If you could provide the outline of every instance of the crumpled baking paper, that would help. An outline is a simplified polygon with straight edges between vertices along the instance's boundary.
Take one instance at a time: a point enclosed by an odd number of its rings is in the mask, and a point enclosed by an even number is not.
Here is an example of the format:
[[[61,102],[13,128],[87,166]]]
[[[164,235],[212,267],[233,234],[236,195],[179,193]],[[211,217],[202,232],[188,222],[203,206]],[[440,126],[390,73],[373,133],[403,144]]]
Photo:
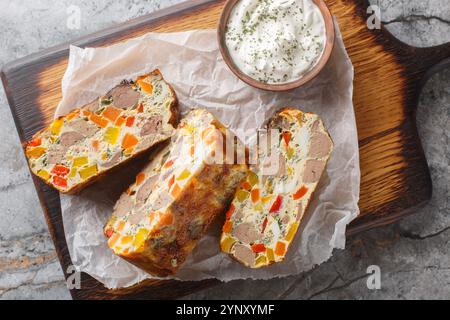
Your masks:
[[[106,92],[124,79],[131,79],[158,67],[167,81],[173,85],[184,112],[190,108],[206,108],[248,144],[255,142],[256,131],[281,107],[292,106],[320,114],[334,141],[334,150],[307,212],[307,217],[300,229],[284,262],[259,269],[248,269],[219,251],[220,225],[214,225],[202,239],[179,271],[173,278],[183,280],[198,280],[214,278],[224,281],[247,278],[262,279],[292,275],[308,270],[330,258],[334,248],[345,248],[345,226],[359,214],[358,206],[360,178],[358,140],[352,98],[353,68],[337,27],[336,43],[330,60],[320,75],[307,85],[294,91],[283,93],[266,92],[251,87],[238,79],[226,66],[218,49],[215,30],[200,30],[177,33],[151,33],[108,47],[83,49],[71,46],[68,67],[62,81],[63,98],[56,111],[56,116],[62,115]],[[75,268],[91,275],[109,288],[127,287],[152,276],[113,254],[107,246],[102,230],[120,194],[133,182],[135,175],[144,165],[141,161],[111,174],[104,180],[98,182],[76,195],[61,195],[62,214],[68,248]]]

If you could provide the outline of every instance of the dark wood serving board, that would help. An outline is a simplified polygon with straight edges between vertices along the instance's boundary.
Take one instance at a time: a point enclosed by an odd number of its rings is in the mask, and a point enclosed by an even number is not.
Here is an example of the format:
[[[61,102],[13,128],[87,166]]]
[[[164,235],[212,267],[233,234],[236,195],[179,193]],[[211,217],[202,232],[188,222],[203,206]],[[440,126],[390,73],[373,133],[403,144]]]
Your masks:
[[[450,44],[429,48],[417,48],[406,45],[395,39],[383,28],[379,30],[369,30],[366,25],[368,1],[364,0],[326,0],[333,14],[337,17],[347,50],[355,67],[354,100],[359,139],[361,174],[360,216],[348,227],[348,235],[393,222],[427,202],[431,196],[432,187],[427,164],[416,129],[415,116],[416,105],[423,84],[432,73],[450,64]],[[67,66],[69,47],[67,43],[15,61],[6,65],[1,74],[3,83],[18,132],[23,145],[38,130],[50,123],[55,109],[61,97],[61,80]],[[118,25],[82,38],[70,43],[82,47],[106,46],[153,31],[160,32],[171,32],[207,28],[216,28],[224,1],[194,0]],[[176,298],[215,284],[217,280],[210,280],[197,282],[155,281],[148,280],[129,288],[117,290],[108,290],[90,276],[82,273],[82,288],[70,290],[74,299],[112,298]],[[71,262],[65,239],[58,193],[42,183],[39,179],[33,178],[58,255],[65,274]]]

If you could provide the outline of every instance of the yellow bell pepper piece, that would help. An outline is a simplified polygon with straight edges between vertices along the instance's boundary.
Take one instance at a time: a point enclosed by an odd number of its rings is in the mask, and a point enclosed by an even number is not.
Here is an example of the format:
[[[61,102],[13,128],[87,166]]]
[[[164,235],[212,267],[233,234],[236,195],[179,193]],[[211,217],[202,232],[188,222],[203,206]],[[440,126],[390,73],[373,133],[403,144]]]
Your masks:
[[[274,253],[272,249],[271,248],[267,248],[266,251],[267,258],[269,261],[270,262],[276,261],[275,260]]]
[[[61,118],[62,119],[57,119],[52,122],[50,130],[53,135],[58,135],[62,126],[64,122],[65,121]]]
[[[230,253],[231,249],[233,245],[236,241],[234,238],[228,236],[224,238],[222,238],[220,243],[221,249],[223,252]]]
[[[134,238],[134,242],[133,243],[135,248],[138,249],[142,247],[145,242],[149,233],[149,230],[145,228],[140,228],[138,232],[136,234]]]
[[[285,241],[291,242],[296,233],[296,232],[298,228],[299,224],[298,222],[294,222],[289,229],[289,230],[285,238],[287,240]]]
[[[269,194],[273,193],[273,181],[272,179],[268,179],[266,182],[265,187],[267,194]]]
[[[267,197],[263,197],[262,196],[261,201],[263,204],[268,202],[273,197],[269,196],[265,196]]]
[[[78,157],[73,159],[72,167],[77,168],[77,167],[81,167],[87,164],[88,164],[88,157]]]
[[[186,169],[185,168],[179,176],[178,176],[176,180],[183,180],[189,177],[191,173],[190,172],[190,171]]]
[[[192,134],[193,132],[194,134],[195,129],[194,127],[187,124],[184,124],[183,129],[187,131],[187,132]]]
[[[97,165],[95,164],[90,166],[89,166],[80,170],[79,173],[82,179],[86,179],[98,173]]]
[[[45,170],[39,170],[37,174],[39,174],[37,175],[45,180],[48,180],[49,179],[51,175]]]
[[[258,203],[260,204],[256,204],[254,207],[255,211],[262,212],[264,209],[262,205],[263,204]]]
[[[242,190],[238,190],[236,193],[236,197],[239,202],[242,202],[248,198],[249,194],[249,192]]]
[[[26,153],[27,157],[32,158],[38,158],[44,154],[46,150],[46,148],[42,147],[34,147],[36,148],[28,149],[27,148]]]
[[[257,266],[266,265],[267,263],[267,261],[266,256],[262,255],[260,255],[256,260],[255,265]]]
[[[294,169],[292,167],[288,166],[287,169],[287,173],[290,177],[291,176],[294,174]]]
[[[72,178],[76,176],[77,170],[76,168],[72,168],[69,173],[68,176],[68,178]]]
[[[289,147],[287,150],[286,154],[288,159],[291,159],[294,154],[294,152],[295,152],[293,148]]]
[[[256,185],[257,184],[259,179],[258,178],[257,174],[251,171],[250,171],[248,175],[248,180],[252,186]]]
[[[116,127],[108,127],[105,132],[104,135],[103,140],[113,145],[116,144],[120,133],[120,128]]]

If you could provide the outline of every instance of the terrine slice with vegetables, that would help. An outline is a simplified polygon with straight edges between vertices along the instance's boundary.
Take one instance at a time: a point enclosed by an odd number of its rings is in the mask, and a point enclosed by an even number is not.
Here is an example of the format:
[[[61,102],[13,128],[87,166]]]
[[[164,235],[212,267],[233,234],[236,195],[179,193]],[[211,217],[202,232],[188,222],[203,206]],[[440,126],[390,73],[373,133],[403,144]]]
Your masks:
[[[216,217],[224,214],[240,182],[247,175],[248,169],[243,156],[243,164],[235,160],[234,152],[230,155],[226,151],[235,149],[234,145],[240,144],[227,129],[207,111],[199,109],[189,112],[179,125],[173,137],[169,148],[162,151],[142,172],[137,175],[135,183],[124,192],[116,204],[112,216],[105,226],[104,231],[109,246],[114,253],[152,274],[159,276],[167,276],[177,271]],[[232,141],[230,146],[225,151],[226,141]]]
[[[165,82],[158,69],[148,74],[139,77],[134,81],[125,81],[112,89],[105,95],[80,108],[74,110],[68,114],[55,120],[46,128],[35,134],[32,140],[26,145],[26,154],[32,172],[47,183],[61,192],[67,193],[76,191],[96,180],[111,169],[126,162],[160,142],[166,140],[171,137],[178,122],[178,105],[175,93],[169,84]]]
[[[220,242],[222,251],[228,253],[247,267],[256,268],[283,261],[290,245],[295,236],[332,151],[333,143],[322,121],[317,115],[287,108],[278,113],[269,123],[267,132],[261,136],[258,151],[258,164],[251,168],[247,176],[238,189],[227,213]]]

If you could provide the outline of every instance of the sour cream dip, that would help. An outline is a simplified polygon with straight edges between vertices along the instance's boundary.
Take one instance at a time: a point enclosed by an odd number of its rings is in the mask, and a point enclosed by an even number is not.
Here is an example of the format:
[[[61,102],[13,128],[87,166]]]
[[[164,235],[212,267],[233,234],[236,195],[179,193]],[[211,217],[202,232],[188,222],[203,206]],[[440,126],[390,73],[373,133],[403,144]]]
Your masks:
[[[225,30],[225,42],[230,56],[236,66],[244,73],[254,79],[267,84],[281,84],[291,82],[301,78],[318,63],[324,51],[326,39],[325,21],[319,8],[310,0],[239,0],[231,12]]]

